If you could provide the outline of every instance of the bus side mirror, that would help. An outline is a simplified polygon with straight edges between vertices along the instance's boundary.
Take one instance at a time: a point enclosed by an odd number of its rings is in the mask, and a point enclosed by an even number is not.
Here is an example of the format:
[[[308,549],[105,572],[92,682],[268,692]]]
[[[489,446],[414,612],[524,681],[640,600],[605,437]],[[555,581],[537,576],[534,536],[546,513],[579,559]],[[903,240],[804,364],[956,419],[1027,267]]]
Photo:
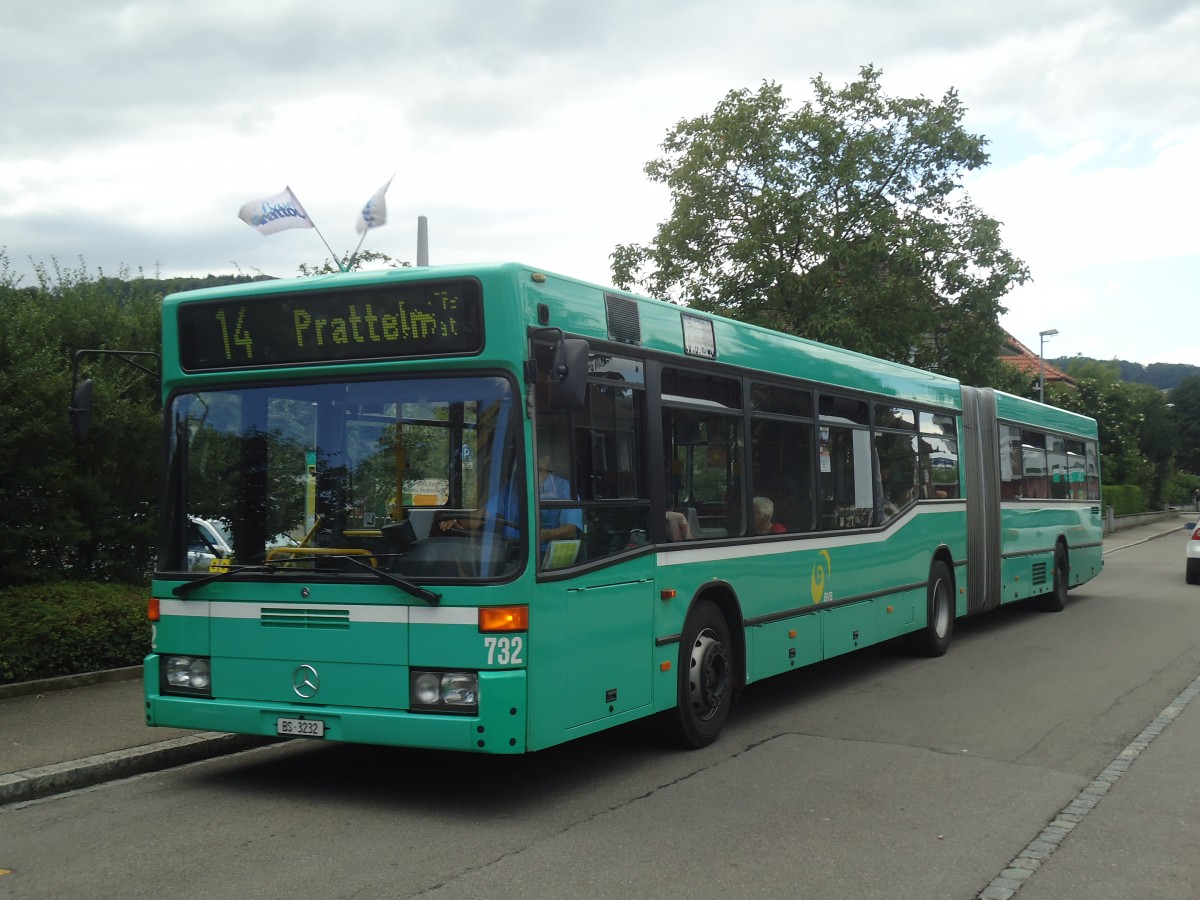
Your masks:
[[[560,338],[554,345],[554,356],[548,384],[548,398],[550,407],[557,410],[579,410],[585,405],[588,352],[588,343],[581,339]]]
[[[92,409],[93,389],[92,379],[88,378],[77,383],[74,389],[71,406],[69,410],[73,436],[76,442],[82,443],[86,439],[90,429],[90,422]]]

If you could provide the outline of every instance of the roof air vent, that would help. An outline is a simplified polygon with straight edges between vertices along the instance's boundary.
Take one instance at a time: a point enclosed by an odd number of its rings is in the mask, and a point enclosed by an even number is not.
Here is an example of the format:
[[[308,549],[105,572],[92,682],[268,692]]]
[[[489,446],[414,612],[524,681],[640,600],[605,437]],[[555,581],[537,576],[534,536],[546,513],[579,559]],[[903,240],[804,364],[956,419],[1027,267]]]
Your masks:
[[[632,344],[641,344],[639,313],[636,301],[612,295],[606,295],[605,298],[609,339],[618,342]]]

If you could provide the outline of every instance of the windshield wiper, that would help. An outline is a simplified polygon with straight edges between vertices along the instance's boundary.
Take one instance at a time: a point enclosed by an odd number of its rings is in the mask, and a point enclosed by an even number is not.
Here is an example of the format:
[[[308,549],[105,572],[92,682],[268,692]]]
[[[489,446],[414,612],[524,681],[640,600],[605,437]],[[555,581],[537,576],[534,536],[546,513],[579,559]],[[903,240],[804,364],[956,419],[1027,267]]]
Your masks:
[[[185,598],[189,594],[201,587],[215,581],[220,580],[229,576],[249,571],[256,572],[274,572],[279,567],[272,565],[248,565],[231,567],[222,571],[178,585],[171,591],[176,597]]]
[[[341,556],[334,555],[323,558],[330,559],[347,560],[372,573],[381,580],[391,584],[412,596],[435,606],[440,603],[441,594],[430,591],[416,584],[388,573],[366,563],[351,555]],[[203,586],[236,574],[247,572],[262,572],[273,573],[280,570],[280,566],[271,564],[238,566],[178,585],[171,592],[176,596],[182,598]]]
[[[373,573],[381,580],[392,584],[405,592],[434,606],[440,604],[441,594],[426,589],[405,579],[400,578],[362,561],[354,556],[348,555],[340,558],[348,560],[356,565]]]

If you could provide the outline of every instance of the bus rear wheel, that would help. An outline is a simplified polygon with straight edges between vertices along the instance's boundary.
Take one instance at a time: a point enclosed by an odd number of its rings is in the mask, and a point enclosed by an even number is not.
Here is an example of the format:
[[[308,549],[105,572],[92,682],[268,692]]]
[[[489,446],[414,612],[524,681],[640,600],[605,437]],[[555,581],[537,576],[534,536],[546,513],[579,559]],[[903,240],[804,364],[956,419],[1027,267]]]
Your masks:
[[[935,560],[931,566],[927,597],[927,622],[925,628],[917,634],[917,647],[922,654],[931,657],[940,657],[946,653],[952,639],[955,617],[955,609],[952,578],[948,566],[942,560]]]
[[[734,689],[734,654],[728,624],[716,605],[708,601],[700,601],[687,617],[681,641],[677,704],[672,716],[673,735],[684,747],[699,748],[709,745],[717,738],[728,716]]]
[[[1039,605],[1043,610],[1053,612],[1060,612],[1066,607],[1069,578],[1069,570],[1067,553],[1063,545],[1059,543],[1056,547],[1054,554],[1052,574],[1053,578],[1051,590],[1039,598]]]

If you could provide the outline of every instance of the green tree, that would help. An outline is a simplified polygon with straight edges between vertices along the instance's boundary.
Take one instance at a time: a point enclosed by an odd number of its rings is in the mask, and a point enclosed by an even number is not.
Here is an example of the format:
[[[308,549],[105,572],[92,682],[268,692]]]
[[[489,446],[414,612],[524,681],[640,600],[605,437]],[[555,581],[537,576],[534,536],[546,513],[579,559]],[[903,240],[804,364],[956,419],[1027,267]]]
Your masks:
[[[1168,483],[1173,471],[1175,457],[1179,442],[1179,428],[1171,410],[1167,405],[1167,397],[1162,391],[1147,384],[1127,383],[1122,386],[1128,393],[1137,412],[1139,450],[1151,472],[1147,495],[1154,508],[1161,508],[1162,504],[1168,501],[1167,492]]]
[[[1179,448],[1177,454],[1177,462],[1178,468],[1193,475],[1200,475],[1200,375],[1194,375],[1185,379],[1169,393],[1169,400],[1173,405],[1173,416],[1179,427]]]
[[[160,429],[156,379],[109,356],[88,356],[82,363],[82,373],[94,376],[96,412],[89,441],[77,447],[72,441],[67,411],[70,399],[72,353],[79,349],[115,349],[158,350],[160,297],[137,280],[94,278],[84,267],[36,266],[36,285],[22,286],[0,248],[0,399],[0,577],[0,583],[19,584],[76,577],[131,581],[145,580],[155,549]]]
[[[1081,358],[1071,361],[1068,371],[1075,385],[1047,384],[1047,403],[1091,416],[1098,421],[1103,479],[1108,484],[1136,485],[1153,506],[1168,499],[1167,490],[1179,441],[1178,418],[1167,405],[1167,398],[1161,391],[1146,384],[1123,382],[1118,362],[1101,362]]]
[[[304,276],[331,274],[346,271],[359,271],[367,263],[383,263],[389,268],[401,268],[410,267],[411,263],[397,260],[389,255],[380,251],[368,250],[355,253],[348,252],[336,263],[327,257],[319,265],[311,265],[307,263],[299,263],[298,270]]]
[[[961,189],[961,175],[986,164],[985,139],[962,128],[964,110],[953,90],[940,100],[891,98],[883,93],[878,70],[867,65],[858,80],[836,91],[822,76],[812,80],[815,97],[793,113],[777,84],[767,82],[756,92],[731,91],[710,114],[678,122],[662,144],[663,155],[644,167],[651,180],[668,186],[674,209],[648,245],[618,245],[611,257],[615,282],[695,307],[984,384],[1005,378],[999,364],[1001,297],[1029,276],[1025,265],[1002,246],[998,222],[979,211]]]

